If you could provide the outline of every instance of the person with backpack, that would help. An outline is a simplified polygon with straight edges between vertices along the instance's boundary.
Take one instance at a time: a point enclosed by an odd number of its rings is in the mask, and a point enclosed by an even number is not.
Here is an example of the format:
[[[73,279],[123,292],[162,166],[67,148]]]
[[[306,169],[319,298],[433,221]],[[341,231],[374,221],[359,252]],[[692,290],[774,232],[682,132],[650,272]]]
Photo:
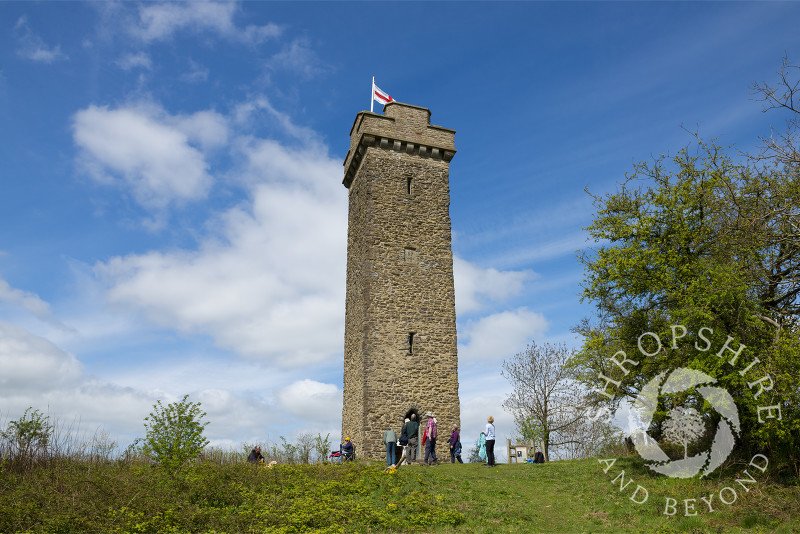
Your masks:
[[[402,451],[400,463],[403,465],[408,465],[408,458],[409,454],[408,445],[407,424],[410,420],[409,418],[405,418],[403,425],[402,424],[400,435],[397,442],[397,446],[401,448]]]
[[[461,458],[461,445],[459,432],[455,424],[451,426],[452,431],[449,444],[450,448],[451,463],[455,463],[456,458],[460,464],[464,462]]]
[[[425,433],[427,437],[427,442],[425,445],[425,463],[428,465],[438,465],[435,449],[437,438],[437,421],[432,412],[428,412],[425,414],[428,418]]]

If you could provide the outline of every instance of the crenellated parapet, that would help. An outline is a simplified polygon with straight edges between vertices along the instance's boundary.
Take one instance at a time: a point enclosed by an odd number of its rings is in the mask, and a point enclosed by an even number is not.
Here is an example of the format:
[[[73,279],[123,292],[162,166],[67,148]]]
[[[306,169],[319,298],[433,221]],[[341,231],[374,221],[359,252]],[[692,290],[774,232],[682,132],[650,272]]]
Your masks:
[[[384,115],[365,111],[358,114],[351,129],[351,146],[344,162],[345,171],[343,185],[349,188],[358,170],[364,155],[369,147],[373,147],[449,163],[456,153],[454,142],[455,130],[430,125],[430,109],[396,102],[385,105]]]

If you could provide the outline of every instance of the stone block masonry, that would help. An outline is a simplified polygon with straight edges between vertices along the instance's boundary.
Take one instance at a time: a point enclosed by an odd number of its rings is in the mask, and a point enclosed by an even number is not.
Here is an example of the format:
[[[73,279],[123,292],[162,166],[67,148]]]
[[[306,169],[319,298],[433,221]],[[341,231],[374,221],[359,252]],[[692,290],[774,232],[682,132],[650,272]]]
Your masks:
[[[456,324],[449,205],[449,163],[455,154],[454,131],[430,125],[430,110],[395,102],[385,105],[384,114],[359,112],[351,130],[351,146],[344,163],[344,185],[349,189],[349,208],[342,437],[349,436],[356,443],[358,458],[384,459],[383,431],[392,427],[398,434],[407,409],[416,406],[421,414],[431,410],[438,420],[440,433],[436,451],[440,461],[449,461],[448,441],[451,423],[460,426]]]

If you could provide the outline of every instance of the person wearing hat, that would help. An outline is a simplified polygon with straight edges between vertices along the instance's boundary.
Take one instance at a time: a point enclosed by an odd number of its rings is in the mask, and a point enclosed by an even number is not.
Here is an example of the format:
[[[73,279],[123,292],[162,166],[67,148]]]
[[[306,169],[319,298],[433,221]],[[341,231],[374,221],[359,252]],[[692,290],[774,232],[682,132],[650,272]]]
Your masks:
[[[425,463],[429,465],[437,465],[438,463],[435,450],[436,442],[438,434],[437,433],[437,421],[432,412],[428,412],[425,414],[428,418],[426,428],[427,440],[425,447]]]
[[[354,445],[349,437],[345,437],[344,443],[342,446],[342,452],[345,460],[354,460]]]

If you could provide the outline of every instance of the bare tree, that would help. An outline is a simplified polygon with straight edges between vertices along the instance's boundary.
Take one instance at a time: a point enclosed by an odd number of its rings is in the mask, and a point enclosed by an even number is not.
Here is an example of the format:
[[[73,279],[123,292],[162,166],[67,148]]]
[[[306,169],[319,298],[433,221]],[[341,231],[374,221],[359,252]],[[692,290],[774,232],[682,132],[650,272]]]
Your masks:
[[[582,426],[587,423],[583,406],[584,393],[581,387],[574,379],[573,372],[566,364],[574,352],[563,345],[552,345],[546,342],[542,347],[532,342],[524,351],[503,362],[502,374],[513,385],[513,393],[504,401],[503,406],[506,410],[513,414],[518,428],[522,432],[525,439],[541,439],[544,456],[549,460],[550,449],[584,443],[578,439]]]
[[[800,66],[792,64],[786,55],[777,73],[779,79],[774,86],[766,82],[756,83],[752,86],[752,91],[756,99],[764,103],[764,112],[771,110],[783,110],[791,113],[786,122],[786,130],[778,133],[774,128],[769,138],[761,138],[762,143],[761,152],[754,157],[758,159],[773,159],[785,164],[800,164]]]

